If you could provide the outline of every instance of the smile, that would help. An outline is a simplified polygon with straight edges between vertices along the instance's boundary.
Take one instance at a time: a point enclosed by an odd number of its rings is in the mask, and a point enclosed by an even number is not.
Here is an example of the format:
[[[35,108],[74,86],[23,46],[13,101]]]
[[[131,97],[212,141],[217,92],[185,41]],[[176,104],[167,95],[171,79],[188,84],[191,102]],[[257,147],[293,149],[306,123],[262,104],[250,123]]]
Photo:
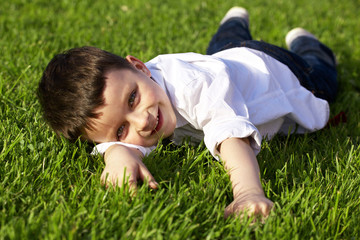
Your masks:
[[[160,110],[159,108],[158,113],[155,126],[153,132],[152,130],[152,134],[157,133],[155,132],[159,132],[160,128],[161,129],[163,121],[162,115]]]

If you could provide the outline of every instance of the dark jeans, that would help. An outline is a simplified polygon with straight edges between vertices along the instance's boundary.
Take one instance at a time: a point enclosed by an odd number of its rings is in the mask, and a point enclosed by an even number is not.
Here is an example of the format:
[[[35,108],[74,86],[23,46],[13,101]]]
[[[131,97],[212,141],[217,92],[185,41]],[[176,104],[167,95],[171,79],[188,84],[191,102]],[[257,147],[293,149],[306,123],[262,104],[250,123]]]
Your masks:
[[[301,85],[310,91],[316,96],[331,102],[335,100],[338,86],[335,59],[334,55],[331,50],[318,40],[306,37],[300,37],[293,41],[290,47],[291,51],[260,41],[253,41],[246,23],[240,18],[231,18],[220,26],[217,32],[212,39],[207,50],[207,54],[210,55],[223,50],[235,47],[245,47],[261,51],[271,56],[289,67],[289,68],[297,77]]]

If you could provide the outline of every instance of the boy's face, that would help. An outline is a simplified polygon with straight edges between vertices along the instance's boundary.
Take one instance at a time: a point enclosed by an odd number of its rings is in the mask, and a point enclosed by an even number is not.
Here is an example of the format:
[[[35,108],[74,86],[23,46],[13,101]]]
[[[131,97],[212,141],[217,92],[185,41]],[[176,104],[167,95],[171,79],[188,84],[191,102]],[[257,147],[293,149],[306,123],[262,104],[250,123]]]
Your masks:
[[[139,60],[131,56],[127,56],[127,60],[134,65],[137,70],[134,71],[126,69],[120,70],[112,70],[107,73],[106,85],[104,91],[104,96],[105,104],[96,110],[101,115],[96,119],[91,119],[93,130],[85,129],[85,137],[90,140],[100,143],[114,141],[119,141],[146,147],[155,145],[161,137],[166,138],[172,134],[176,125],[176,117],[170,101],[164,90],[155,82],[150,78],[151,74],[145,65]]]

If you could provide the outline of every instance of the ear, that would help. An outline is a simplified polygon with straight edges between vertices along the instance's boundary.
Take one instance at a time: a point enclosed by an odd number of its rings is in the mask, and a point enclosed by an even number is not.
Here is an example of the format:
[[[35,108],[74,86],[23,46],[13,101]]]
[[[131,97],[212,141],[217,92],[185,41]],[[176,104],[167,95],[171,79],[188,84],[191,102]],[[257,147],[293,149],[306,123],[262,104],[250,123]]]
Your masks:
[[[144,73],[149,77],[151,77],[151,73],[150,71],[142,61],[133,56],[129,55],[127,57],[126,55],[126,60],[131,64],[138,70]]]

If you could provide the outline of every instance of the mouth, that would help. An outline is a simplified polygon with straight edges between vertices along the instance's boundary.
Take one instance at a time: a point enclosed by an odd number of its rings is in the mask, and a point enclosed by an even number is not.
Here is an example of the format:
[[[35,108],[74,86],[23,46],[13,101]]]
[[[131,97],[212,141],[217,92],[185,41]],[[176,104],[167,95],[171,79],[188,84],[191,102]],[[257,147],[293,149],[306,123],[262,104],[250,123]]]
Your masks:
[[[156,122],[154,129],[151,134],[153,134],[159,132],[159,131],[161,128],[163,123],[163,119],[162,114],[159,108]]]

